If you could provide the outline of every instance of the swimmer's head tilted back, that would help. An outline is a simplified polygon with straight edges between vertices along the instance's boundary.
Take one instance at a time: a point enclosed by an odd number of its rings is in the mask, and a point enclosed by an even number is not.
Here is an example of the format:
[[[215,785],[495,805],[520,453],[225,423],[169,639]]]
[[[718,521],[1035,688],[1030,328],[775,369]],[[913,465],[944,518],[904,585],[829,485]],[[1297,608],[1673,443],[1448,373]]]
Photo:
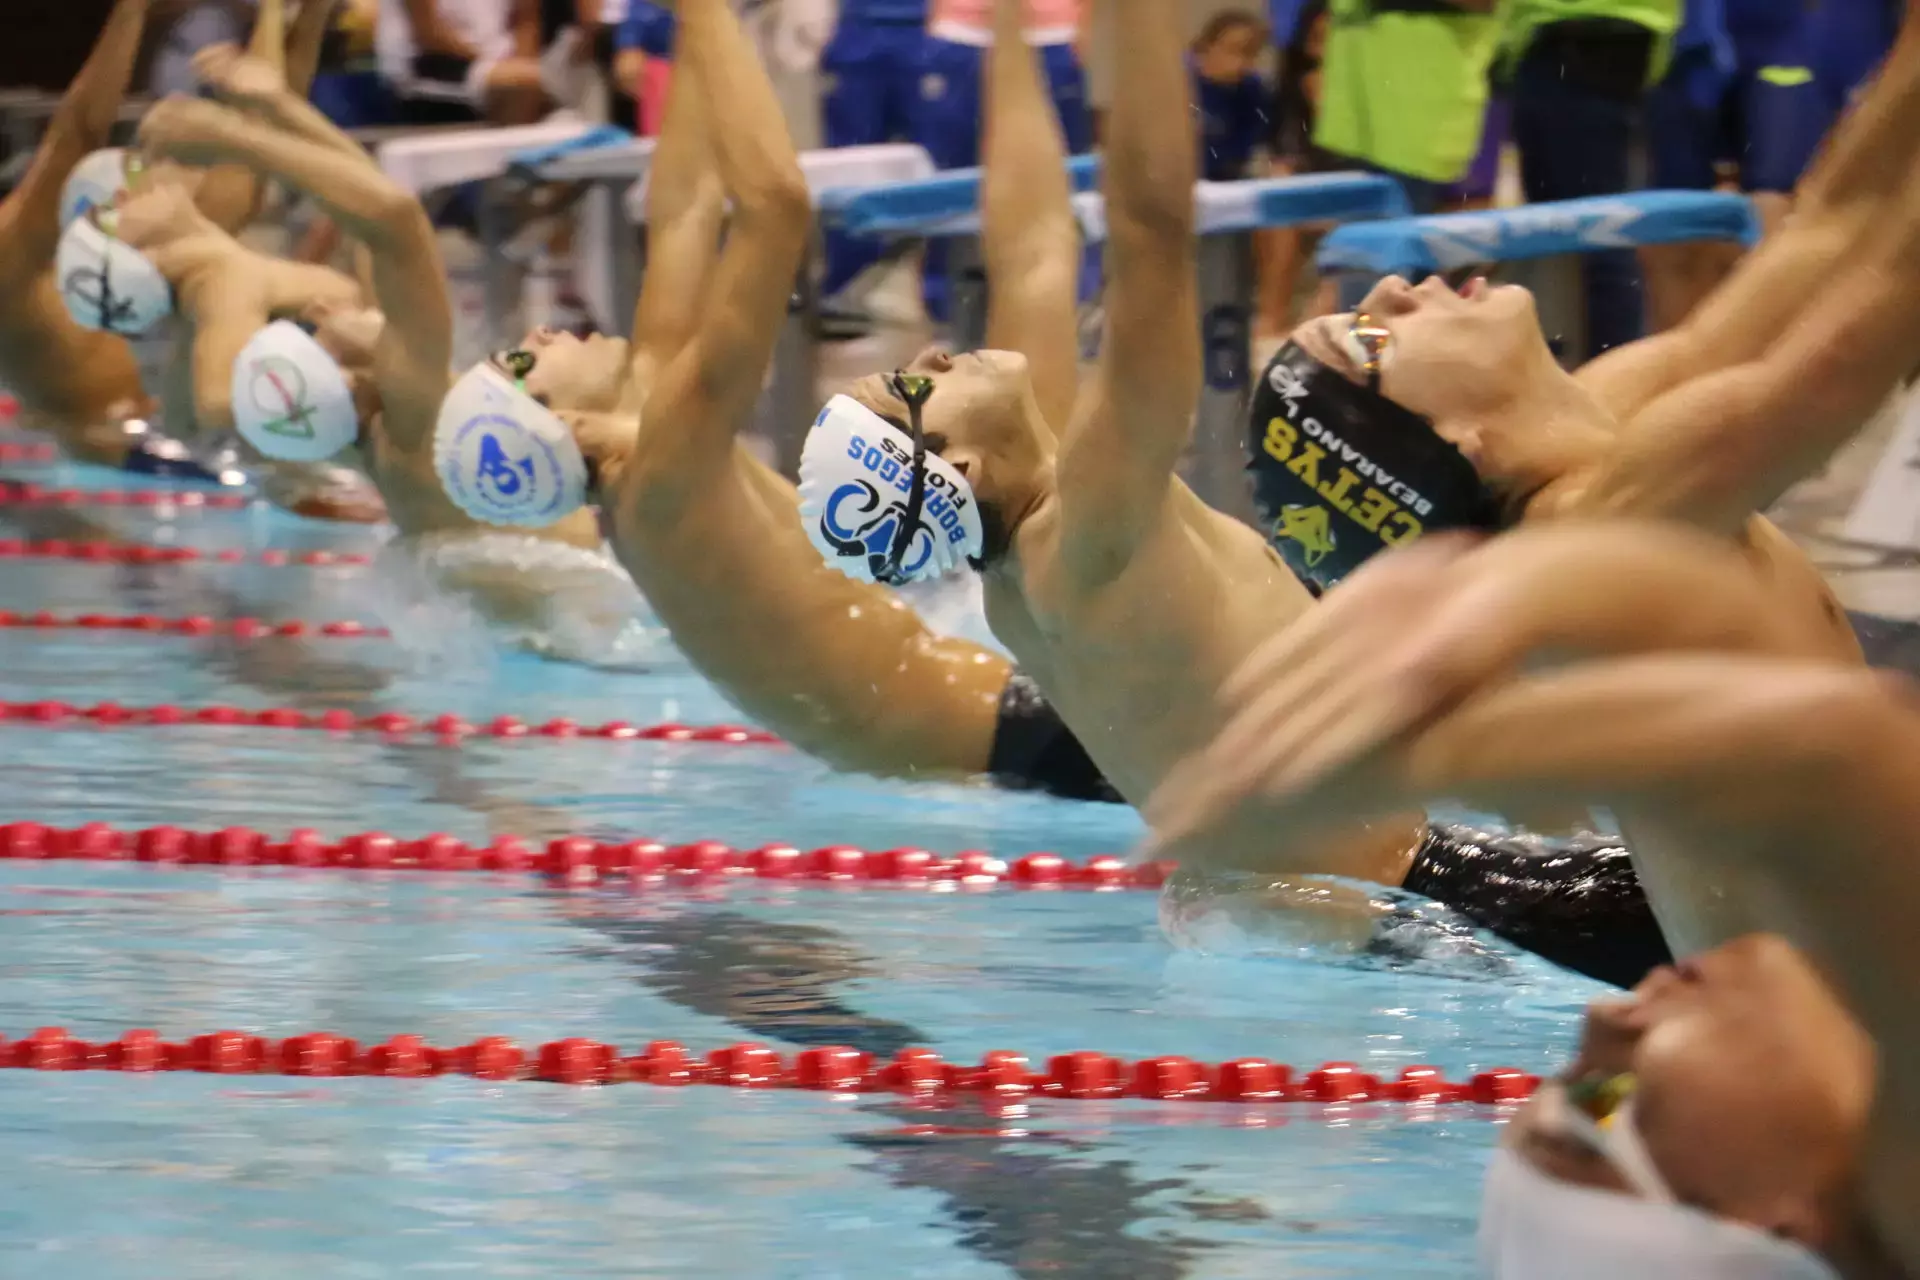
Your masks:
[[[234,362],[231,390],[235,426],[243,438],[266,458],[284,461],[315,462],[328,460],[355,443],[359,433],[359,418],[348,379],[338,363],[313,336],[291,321],[279,320],[264,327],[246,345]]]
[[[475,366],[459,379],[442,402],[434,433],[435,468],[446,494],[471,518],[490,524],[532,527],[548,526],[585,505],[589,477],[587,463],[573,434],[554,412],[527,392],[524,382],[538,357],[531,351],[516,348]]]
[[[115,210],[99,205],[69,224],[61,235],[54,263],[62,300],[71,318],[82,327],[134,338],[148,332],[175,309],[171,285],[149,259],[114,236]]]
[[[907,406],[909,418],[906,431],[847,395],[834,396],[821,411],[807,438],[800,466],[800,511],[805,532],[829,563],[854,579],[896,585],[939,577],[981,557],[985,539],[977,496],[960,470],[930,451],[921,418],[934,386],[924,375],[896,374],[889,380],[894,394]]]
[[[1424,532],[1449,528],[1493,528],[1501,509],[1470,463],[1423,419],[1378,393],[1378,372],[1391,355],[1369,315],[1354,315],[1347,339],[1355,349],[1355,364],[1369,372],[1371,385],[1358,385],[1295,342],[1287,342],[1273,357],[1255,387],[1251,402],[1250,470],[1255,503],[1272,542],[1298,578],[1319,594],[1383,549],[1415,540]]]
[[[114,147],[97,150],[87,155],[74,168],[63,185],[60,202],[59,224],[63,229],[95,207],[110,207],[138,170],[127,149]]]

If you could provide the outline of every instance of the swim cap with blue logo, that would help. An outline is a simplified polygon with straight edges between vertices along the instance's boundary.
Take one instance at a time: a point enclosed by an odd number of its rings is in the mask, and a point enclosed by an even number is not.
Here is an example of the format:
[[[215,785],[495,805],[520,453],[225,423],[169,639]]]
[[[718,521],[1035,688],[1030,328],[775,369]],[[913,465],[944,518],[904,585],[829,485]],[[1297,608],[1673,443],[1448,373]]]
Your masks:
[[[63,229],[93,208],[111,206],[120,192],[125,189],[130,173],[127,149],[115,147],[97,150],[84,157],[72,170],[62,188],[59,210],[59,225]]]
[[[938,577],[981,555],[985,539],[977,501],[968,482],[951,464],[919,447],[910,435],[850,397],[838,394],[822,409],[806,441],[800,465],[801,516],[806,534],[832,566],[858,581],[897,583]],[[916,510],[915,489],[921,494]]]
[[[70,223],[62,234],[57,248],[55,268],[62,300],[71,318],[83,328],[129,337],[143,335],[174,310],[174,300],[170,283],[143,254],[113,237],[114,210],[100,205]]]
[[[437,419],[434,440],[435,467],[445,493],[470,517],[491,524],[533,527],[547,526],[579,509],[585,503],[588,477],[586,462],[571,431],[552,411],[541,405],[487,362],[470,369],[447,394]]]
[[[1425,420],[1373,390],[1359,386],[1291,341],[1275,354],[1254,389],[1250,407],[1249,463],[1255,504],[1270,541],[1294,573],[1318,596],[1386,547],[1406,544],[1431,531],[1459,528],[1492,529],[1501,525],[1502,506],[1468,461]]]
[[[348,381],[340,367],[316,340],[295,323],[281,319],[264,327],[245,345],[232,366],[231,399],[235,425],[240,435],[263,456],[280,461],[315,462],[327,460],[356,441],[360,427]]]

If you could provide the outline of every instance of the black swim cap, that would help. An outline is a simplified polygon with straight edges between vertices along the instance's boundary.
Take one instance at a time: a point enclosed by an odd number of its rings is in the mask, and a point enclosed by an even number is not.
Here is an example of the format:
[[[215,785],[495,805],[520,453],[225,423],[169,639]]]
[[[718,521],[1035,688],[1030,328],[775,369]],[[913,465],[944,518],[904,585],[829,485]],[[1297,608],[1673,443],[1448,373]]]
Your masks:
[[[1318,596],[1385,548],[1409,543],[1428,531],[1457,528],[1494,529],[1501,524],[1501,505],[1467,460],[1424,419],[1371,390],[1363,389],[1289,340],[1274,356],[1254,388],[1250,407],[1249,462],[1255,504],[1268,538],[1296,575]]]

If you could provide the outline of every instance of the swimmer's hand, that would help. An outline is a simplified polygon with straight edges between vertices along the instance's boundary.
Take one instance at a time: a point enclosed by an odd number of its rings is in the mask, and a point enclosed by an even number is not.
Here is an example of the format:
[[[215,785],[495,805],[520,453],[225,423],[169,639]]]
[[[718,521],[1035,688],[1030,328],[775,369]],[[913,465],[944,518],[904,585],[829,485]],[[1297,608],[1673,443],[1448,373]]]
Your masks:
[[[1523,665],[1578,654],[1628,654],[1670,649],[1812,655],[1825,652],[1823,640],[1807,632],[1805,620],[1782,611],[1746,560],[1724,543],[1674,527],[1621,522],[1556,524],[1517,531],[1475,548],[1466,540],[1432,537],[1368,563],[1296,625],[1258,649],[1226,683],[1219,697],[1235,711],[1216,741],[1169,773],[1146,810],[1155,834],[1147,852],[1155,858],[1207,847],[1209,833],[1246,822],[1251,809],[1293,827],[1351,820],[1436,798],[1426,778],[1410,773],[1407,751],[1420,731],[1462,704],[1512,679]]]
[[[268,99],[286,91],[287,86],[283,73],[265,60],[251,56],[236,44],[222,43],[204,48],[193,57],[195,75],[221,97],[241,102]]]

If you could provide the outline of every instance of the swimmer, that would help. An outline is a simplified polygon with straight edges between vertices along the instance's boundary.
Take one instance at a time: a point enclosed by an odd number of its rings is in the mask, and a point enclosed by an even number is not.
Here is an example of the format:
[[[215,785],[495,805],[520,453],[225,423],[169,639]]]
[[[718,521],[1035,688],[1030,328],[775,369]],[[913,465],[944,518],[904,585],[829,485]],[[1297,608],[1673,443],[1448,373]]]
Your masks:
[[[0,382],[18,396],[27,425],[51,432],[78,459],[126,469],[215,479],[180,441],[164,439],[149,426],[156,405],[142,384],[139,363],[125,337],[75,322],[62,291],[68,276],[73,288],[104,308],[111,300],[88,283],[98,279],[97,263],[78,263],[65,273],[58,268],[64,231],[95,205],[109,204],[126,182],[126,153],[107,148],[143,31],[150,0],[121,0],[115,5],[87,62],[69,86],[23,181],[0,205]],[[221,170],[204,176],[195,195],[208,217],[231,231],[250,218],[259,193],[250,173]],[[305,83],[317,62],[329,6],[308,5],[286,36],[288,62]],[[148,296],[116,300],[155,321],[171,309],[162,289]],[[263,5],[256,40],[279,49],[278,4]],[[173,422],[175,435],[192,434]]]
[[[450,372],[454,321],[433,227],[417,199],[386,177],[369,155],[259,61],[224,47],[202,52],[198,68],[224,103],[181,98],[158,103],[140,124],[140,143],[148,153],[192,165],[236,163],[304,194],[364,248],[375,307],[309,306],[312,334],[284,320],[259,331],[233,364],[233,403],[241,433],[264,451],[308,459],[354,450],[377,486],[398,536],[394,547],[430,567],[436,585],[468,598],[485,619],[511,629],[538,629],[553,615],[556,579],[621,579],[617,600],[594,590],[592,607],[608,611],[599,621],[618,631],[639,603],[616,568],[604,561],[596,518],[582,507],[548,519],[522,505],[491,524],[467,516],[446,496],[436,475],[436,426],[442,421],[494,424],[498,434],[512,434],[516,452],[487,457],[488,484],[507,498],[527,492],[533,480],[584,485],[578,470],[561,476],[548,452],[526,442],[565,431],[545,405],[517,385],[522,376],[508,360],[488,361],[455,379]],[[309,414],[298,397],[275,399],[270,390],[293,380],[315,393]]]
[[[1199,800],[1208,765],[1259,778],[1260,809],[1270,820],[1340,828],[1360,815],[1439,796],[1495,809],[1546,801],[1607,805],[1633,839],[1648,894],[1685,961],[1592,1008],[1574,1064],[1515,1119],[1490,1174],[1480,1237],[1489,1273],[1504,1280],[1571,1280],[1612,1276],[1853,1278],[1920,1274],[1920,1219],[1912,1210],[1920,1148],[1920,1028],[1911,994],[1910,937],[1920,898],[1912,847],[1920,815],[1920,699],[1908,678],[1868,672],[1840,656],[1789,657],[1808,640],[1807,614],[1764,586],[1725,541],[1681,529],[1600,521],[1508,533],[1480,548],[1440,538],[1391,553],[1357,573],[1274,662],[1252,663],[1228,690],[1247,708],[1199,765],[1170,782],[1151,810],[1162,842],[1203,846],[1211,812]],[[1288,754],[1300,738],[1259,742],[1268,757],[1252,768],[1233,757],[1280,680],[1300,686],[1295,715],[1344,727],[1338,746]]]
[[[620,354],[561,335],[530,335],[526,389],[547,396],[575,428],[618,554],[689,660],[756,721],[840,769],[907,777],[978,777],[1076,798],[1111,798],[1097,771],[1030,682],[993,651],[935,633],[889,589],[827,569],[800,529],[801,494],[736,440],[753,411],[808,240],[810,201],[766,71],[721,0],[688,0],[681,8],[675,82],[649,182],[649,265],[635,319],[633,350]],[[1016,32],[990,55],[986,150],[999,159],[984,182],[985,252],[996,282],[988,320],[999,341],[1031,351],[1040,395],[1060,413],[1073,396],[1076,352],[1074,287],[1081,242],[1069,208],[1062,139],[1031,54]],[[721,248],[719,228],[730,198],[733,222]]]

